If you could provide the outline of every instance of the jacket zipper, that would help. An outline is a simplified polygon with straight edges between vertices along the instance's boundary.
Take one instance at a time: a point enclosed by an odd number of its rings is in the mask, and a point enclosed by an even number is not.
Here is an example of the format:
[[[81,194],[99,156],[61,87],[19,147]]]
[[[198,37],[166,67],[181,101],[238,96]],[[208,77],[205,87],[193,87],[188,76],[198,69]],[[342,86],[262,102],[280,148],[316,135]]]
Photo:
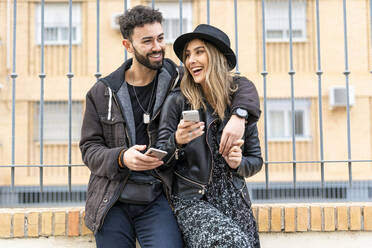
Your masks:
[[[166,164],[169,163],[171,161],[174,156],[177,161],[178,159],[178,154],[179,150],[177,147],[174,153],[173,153],[171,157],[167,160],[168,161],[164,163]]]
[[[191,182],[189,183],[195,184],[201,187],[203,189],[199,191],[199,193],[204,195],[206,191],[206,185],[204,185],[194,181],[194,180],[189,179],[179,174],[178,172],[174,171],[174,174],[186,181]]]
[[[215,118],[208,126],[207,132],[206,135],[206,142],[211,154],[211,157],[212,165],[210,169],[209,180],[208,179],[208,184],[210,184],[212,180],[212,173],[214,166],[214,162],[212,149],[211,149],[209,144],[208,141],[208,132],[212,123],[213,123],[217,120]]]
[[[153,176],[157,179],[161,181],[163,189],[165,192],[164,191],[167,201],[168,201],[170,206],[173,211],[174,209],[174,208],[171,203],[171,201],[168,195],[169,195],[168,192],[168,191],[160,176],[158,176],[156,171],[155,170],[153,174],[152,172],[152,176]]]

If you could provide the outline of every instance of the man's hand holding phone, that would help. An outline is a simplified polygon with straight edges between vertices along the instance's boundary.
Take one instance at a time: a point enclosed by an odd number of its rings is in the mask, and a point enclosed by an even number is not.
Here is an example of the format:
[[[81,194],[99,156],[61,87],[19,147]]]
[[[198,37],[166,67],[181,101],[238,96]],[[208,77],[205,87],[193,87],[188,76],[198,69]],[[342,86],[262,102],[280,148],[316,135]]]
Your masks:
[[[150,154],[144,154],[140,151],[144,151],[146,149],[146,145],[135,145],[130,148],[124,152],[123,157],[123,161],[126,167],[127,167],[131,170],[136,171],[141,171],[154,169],[162,165],[164,163],[158,157],[149,155]]]
[[[191,110],[187,111],[182,111],[183,118],[178,125],[177,128],[175,135],[176,143],[179,145],[187,144],[188,143],[192,140],[200,136],[204,133],[204,129],[205,125],[204,122],[200,122],[199,113],[197,110]]]
[[[150,149],[146,151],[145,155],[152,156],[158,158],[160,160],[167,155],[167,152],[159,149],[154,148],[150,147],[152,148],[148,148]]]

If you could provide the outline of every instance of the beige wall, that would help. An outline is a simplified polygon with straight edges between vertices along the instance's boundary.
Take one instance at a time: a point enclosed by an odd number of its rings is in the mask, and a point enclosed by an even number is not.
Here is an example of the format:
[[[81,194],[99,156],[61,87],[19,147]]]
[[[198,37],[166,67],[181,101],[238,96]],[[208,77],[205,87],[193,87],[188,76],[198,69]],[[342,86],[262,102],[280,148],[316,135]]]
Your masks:
[[[35,1],[18,1],[17,22],[16,112],[15,164],[39,164],[39,144],[33,141],[33,102],[40,98],[40,46],[35,44]],[[371,85],[372,53],[370,33],[369,4],[367,0],[347,1],[348,11],[348,36],[350,83],[355,89],[356,103],[351,109],[351,153],[353,159],[372,159],[372,89]],[[342,3],[338,0],[320,0],[321,40],[322,88],[324,137],[324,155],[326,160],[347,160],[346,108],[329,109],[328,89],[332,85],[345,85],[345,77]],[[307,5],[307,41],[294,43],[294,89],[296,97],[305,97],[311,99],[311,140],[296,143],[298,161],[312,161],[320,159],[319,140],[318,88],[317,69],[315,7],[315,0],[308,0]],[[263,97],[262,58],[261,1],[238,0],[239,71],[254,82],[261,97]],[[83,0],[82,5],[82,43],[72,47],[72,71],[74,75],[72,82],[72,99],[84,101],[85,94],[95,81],[96,65],[96,0]],[[0,164],[11,164],[11,115],[12,81],[7,76],[12,72],[12,62],[7,69],[6,62],[7,43],[6,10],[6,0],[0,0],[0,82],[3,86],[0,92]],[[123,11],[123,1],[115,0],[101,1],[100,26],[100,74],[107,75],[123,62],[124,54],[120,32],[111,28],[111,14]],[[68,46],[45,46],[45,100],[67,100],[68,94]],[[290,98],[289,55],[289,44],[284,42],[267,43],[267,96],[273,98]],[[214,0],[210,2],[211,10],[211,23],[227,32],[235,50],[234,12],[232,0]],[[44,164],[67,164],[67,144],[44,144]],[[292,144],[289,140],[280,142],[269,142],[268,161],[292,161]],[[320,180],[320,164],[297,164],[298,180]],[[270,166],[270,179],[278,181],[292,180],[292,165],[274,164]],[[16,169],[16,184],[38,184],[39,169]],[[347,164],[326,164],[326,180],[347,179]],[[45,170],[45,182],[53,184],[65,184],[67,180],[67,168]],[[206,0],[193,0],[193,25],[206,22]],[[360,163],[353,167],[354,179],[371,179],[372,165],[367,163]],[[88,174],[87,168],[73,168],[73,183],[86,183]],[[72,147],[72,163],[82,163],[77,145],[75,142]],[[9,183],[9,169],[1,169],[0,185]],[[262,149],[264,153],[263,114],[259,124]],[[166,55],[178,63],[170,45],[166,49]],[[249,180],[264,181],[264,170]],[[144,3],[149,5],[150,1],[132,0],[131,4]]]

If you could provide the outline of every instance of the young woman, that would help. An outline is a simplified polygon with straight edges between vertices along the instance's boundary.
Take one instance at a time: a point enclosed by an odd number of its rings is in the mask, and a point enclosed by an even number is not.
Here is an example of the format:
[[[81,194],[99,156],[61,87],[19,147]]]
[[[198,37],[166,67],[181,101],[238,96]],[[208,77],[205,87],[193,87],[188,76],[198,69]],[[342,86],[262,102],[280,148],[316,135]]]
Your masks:
[[[247,111],[259,111],[259,102],[257,92],[253,84],[244,77],[233,77],[230,72],[236,66],[236,57],[230,46],[230,40],[226,34],[213,26],[201,24],[194,31],[180,36],[174,43],[174,51],[183,62],[185,66],[185,72],[179,89],[170,94],[164,104],[160,122],[157,147],[168,152],[164,160],[168,165],[174,167],[174,174],[171,200],[173,208],[187,247],[260,247],[256,223],[251,208],[251,204],[244,178],[255,174],[262,168],[262,160],[256,123],[246,122],[244,137],[234,142],[232,147],[226,155],[220,155],[219,150],[219,144],[224,126],[232,113],[239,110],[230,110],[231,98],[235,91],[238,80],[246,80],[252,87],[250,92],[252,108]],[[200,122],[183,121],[182,112],[190,109],[198,110]],[[238,114],[248,119],[244,112]]]

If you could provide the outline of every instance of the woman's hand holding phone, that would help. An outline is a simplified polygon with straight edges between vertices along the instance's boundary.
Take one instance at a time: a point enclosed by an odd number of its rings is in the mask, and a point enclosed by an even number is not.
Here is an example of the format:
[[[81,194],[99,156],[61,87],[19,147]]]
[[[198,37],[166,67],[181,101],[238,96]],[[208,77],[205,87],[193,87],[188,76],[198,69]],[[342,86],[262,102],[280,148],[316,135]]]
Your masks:
[[[178,125],[177,128],[175,135],[175,139],[177,144],[179,145],[183,145],[188,143],[192,140],[200,136],[204,133],[204,129],[205,125],[204,122],[196,122],[181,120]]]

